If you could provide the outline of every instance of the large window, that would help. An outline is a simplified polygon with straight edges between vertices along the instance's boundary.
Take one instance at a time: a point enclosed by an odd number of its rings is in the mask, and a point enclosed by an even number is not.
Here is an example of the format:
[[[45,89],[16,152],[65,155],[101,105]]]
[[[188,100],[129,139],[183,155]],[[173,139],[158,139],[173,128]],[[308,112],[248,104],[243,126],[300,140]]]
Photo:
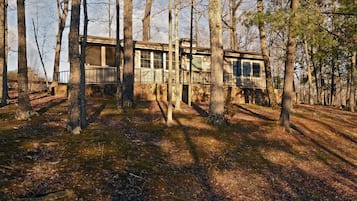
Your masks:
[[[251,72],[251,62],[243,62],[243,76],[248,77],[250,76]]]
[[[260,77],[260,64],[255,62],[253,62],[253,77]]]
[[[145,51],[141,50],[140,60],[141,66],[141,68],[151,68],[151,52],[149,51]]]

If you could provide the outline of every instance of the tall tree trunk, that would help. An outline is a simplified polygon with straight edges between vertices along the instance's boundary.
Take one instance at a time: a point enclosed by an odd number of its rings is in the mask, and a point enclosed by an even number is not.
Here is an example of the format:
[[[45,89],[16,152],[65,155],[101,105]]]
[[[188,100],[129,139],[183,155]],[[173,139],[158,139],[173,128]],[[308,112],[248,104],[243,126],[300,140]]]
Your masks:
[[[88,21],[87,4],[87,0],[83,0],[83,11],[84,16],[83,23],[83,35],[81,49],[80,71],[80,116],[81,128],[83,128],[87,125],[86,119],[87,115],[86,108],[85,87],[85,73],[86,53],[87,43]]]
[[[339,88],[339,107],[342,107],[343,105],[343,92],[342,94],[343,88],[343,76],[342,69],[340,68],[338,68],[338,72]]]
[[[28,76],[27,71],[28,73],[27,61],[26,38],[26,33],[25,10],[25,4],[24,0],[17,0],[17,6],[18,28],[18,107],[19,107],[16,113],[16,118],[22,120],[28,119],[32,114],[32,108],[30,103],[28,85]]]
[[[1,79],[2,77],[2,81],[0,84],[2,88],[1,92],[0,93],[2,94],[1,101],[1,106],[3,106],[7,105],[8,91],[8,85],[7,80],[8,82],[7,75],[7,70],[8,52],[8,31],[7,14],[8,2],[9,1],[5,0],[4,13],[4,43],[3,41],[4,48],[4,55],[3,60],[4,58],[4,63],[2,71],[0,71],[2,74]]]
[[[223,64],[224,66],[223,57],[223,52],[222,29],[222,15],[221,0],[209,0],[209,22],[210,36],[211,58],[211,73],[210,106],[209,108],[210,112],[209,117],[209,121],[213,124],[217,125],[221,125],[225,123],[224,110],[224,99],[223,76]]]
[[[316,62],[314,60],[314,53],[313,51],[314,49],[312,45],[310,51],[311,58],[311,62],[313,66],[314,71],[313,69],[315,79],[315,83],[317,98],[317,104],[320,105],[321,103],[321,90],[322,90],[319,86],[318,78],[317,73],[318,71]]]
[[[321,99],[320,99],[322,104],[325,105],[326,105],[325,92],[325,83],[323,73],[323,69],[322,69],[323,67],[322,60],[320,57],[320,63],[319,61],[320,68],[319,66],[320,80],[320,86],[321,88],[320,93],[319,95]]]
[[[181,92],[182,86],[181,88],[180,80],[179,57],[179,39],[178,20],[178,0],[175,0],[174,3],[174,13],[175,19],[174,23],[175,33],[175,80],[176,84],[175,89],[175,110],[180,110],[181,108],[180,104],[181,102],[182,97],[181,96],[182,93]]]
[[[6,13],[5,2],[1,0],[0,5],[0,46],[0,90],[1,106],[5,105],[7,104],[3,104],[4,91],[2,90],[6,87],[3,86],[3,84],[5,80],[3,79],[5,64],[5,24],[6,24],[5,19],[5,11]]]
[[[133,107],[134,101],[134,97],[133,93],[134,87],[134,82],[133,55],[133,42],[132,21],[132,17],[133,7],[132,0],[124,0],[124,61],[123,84],[123,107]]]
[[[346,103],[345,101],[346,107],[349,107],[350,105],[349,100],[350,102],[350,95],[351,79],[351,68],[348,68],[347,73],[347,81],[346,86],[347,84],[346,91],[346,95],[345,93],[346,99]]]
[[[230,13],[230,22],[229,26],[230,34],[230,48],[233,50],[237,50],[239,49],[238,40],[237,23],[237,15],[236,17],[237,11],[238,9],[242,1],[243,0],[231,0],[229,1]]]
[[[276,98],[274,91],[272,75],[271,71],[271,67],[268,49],[267,44],[266,34],[263,17],[263,13],[264,9],[263,4],[263,0],[257,0],[257,8],[259,17],[259,21],[258,25],[260,37],[260,43],[263,56],[264,60],[264,64],[266,77],[266,87],[269,99],[270,106],[273,108],[277,108],[278,106]]]
[[[168,106],[167,115],[167,125],[170,126],[171,126],[172,122],[172,80],[171,76],[172,72],[172,0],[169,0],[169,9],[168,13],[169,25],[169,37],[168,35],[169,44],[168,57],[169,55],[168,66],[168,76],[167,95]]]
[[[305,56],[308,73],[308,83],[309,87],[308,92],[308,100],[310,105],[312,105],[314,104],[313,95],[313,90],[312,77],[310,57],[309,54],[307,40],[305,35],[304,37],[304,46]]]
[[[349,107],[351,112],[355,112],[356,100],[355,94],[356,90],[356,78],[357,80],[356,73],[356,51],[353,51],[352,55],[351,70],[351,76],[350,98],[350,103]]]
[[[81,132],[80,111],[80,64],[79,41],[79,35],[80,13],[80,0],[72,0],[71,15],[71,19],[69,37],[69,52],[70,70],[70,74],[68,86],[68,95],[69,93],[68,100],[69,103],[68,108],[68,116],[67,129],[74,134],[78,134]]]
[[[194,20],[194,38],[197,45],[198,47],[199,41],[199,25],[198,21],[197,6],[197,2],[196,0],[192,0],[192,4],[195,11],[196,10],[196,12],[194,12],[193,16]]]
[[[286,61],[285,65],[284,86],[282,100],[282,107],[280,117],[280,125],[284,127],[286,130],[290,131],[291,127],[290,126],[290,114],[292,106],[293,91],[294,73],[295,60],[296,44],[296,40],[295,31],[297,24],[297,20],[296,13],[298,9],[299,5],[299,0],[292,0],[291,3],[292,17],[291,15],[289,26],[289,32],[287,46]]]
[[[117,78],[117,83],[116,90],[117,88],[116,95],[117,103],[117,107],[120,111],[122,108],[122,97],[123,99],[122,92],[121,74],[120,65],[121,61],[120,54],[121,56],[120,33],[120,0],[116,0],[116,44],[115,55],[116,53],[115,60],[115,64],[117,71],[116,80]]]
[[[68,13],[68,7],[69,5],[68,0],[64,0],[63,3],[64,3],[63,10],[61,8],[61,0],[57,0],[58,23],[58,31],[56,37],[55,57],[54,60],[53,74],[52,87],[56,87],[58,85],[59,79],[59,75],[60,57],[61,47],[63,32],[65,28],[66,21]]]
[[[332,59],[331,64],[331,81],[330,96],[330,100],[329,105],[334,105],[335,99],[335,94],[336,90],[335,83],[335,74],[336,68],[335,61],[336,60]]]
[[[47,72],[43,59],[42,55],[38,41],[38,37],[36,28],[34,20],[32,18],[33,28],[35,40],[36,45],[40,60],[42,68],[44,72],[46,87],[46,91],[50,90],[49,89],[49,86]]]
[[[150,39],[150,24],[151,12],[152,4],[152,0],[146,0],[145,11],[144,16],[142,20],[143,29],[142,27],[143,32],[143,36],[142,37],[143,41],[149,41]]]

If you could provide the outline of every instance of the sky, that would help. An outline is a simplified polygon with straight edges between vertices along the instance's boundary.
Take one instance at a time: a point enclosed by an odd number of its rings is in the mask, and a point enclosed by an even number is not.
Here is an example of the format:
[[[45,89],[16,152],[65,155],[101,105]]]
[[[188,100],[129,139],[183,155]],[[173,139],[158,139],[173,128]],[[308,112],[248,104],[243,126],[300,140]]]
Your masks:
[[[57,13],[56,0],[25,0],[26,15],[27,43],[27,50],[28,66],[35,70],[40,76],[44,75],[37,50],[34,35],[33,22],[38,33],[38,40],[43,56],[46,70],[50,80],[52,79],[55,48],[57,29]],[[108,2],[110,2],[111,16],[113,20],[111,37],[115,36],[115,0],[87,0],[88,6],[89,23],[88,28],[88,35],[109,37],[109,27]],[[151,20],[151,40],[158,42],[168,42],[168,0],[153,0]],[[9,71],[17,71],[17,21],[16,0],[8,0],[9,4],[8,13],[9,37],[9,58],[8,65]],[[145,0],[133,0],[133,28],[134,40],[141,40],[142,32],[142,18],[144,14],[145,4]],[[199,46],[209,46],[209,36],[207,12],[207,3],[202,6],[198,7],[198,12],[203,13],[199,18]],[[179,38],[189,38],[190,8],[187,4],[187,0],[178,0],[183,2],[182,7],[179,12]],[[65,71],[69,69],[68,56],[68,38],[70,18],[70,12],[67,18],[67,25],[64,31],[62,45],[61,54],[60,71]],[[243,3],[241,13],[244,10],[251,10],[252,7],[251,0],[247,0]],[[120,33],[122,38],[123,20],[123,0],[120,3],[121,8],[120,25],[121,30]],[[250,31],[245,33],[249,35]]]

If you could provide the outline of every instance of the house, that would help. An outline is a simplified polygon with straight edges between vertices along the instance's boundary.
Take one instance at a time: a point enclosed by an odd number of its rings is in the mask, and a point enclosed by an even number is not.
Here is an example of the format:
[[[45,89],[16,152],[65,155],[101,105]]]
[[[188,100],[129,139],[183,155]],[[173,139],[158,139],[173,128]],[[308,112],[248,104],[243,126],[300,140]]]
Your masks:
[[[165,97],[168,72],[168,44],[154,42],[134,41],[134,48],[133,52],[134,62],[134,94],[136,98],[145,99],[156,99],[158,95]],[[224,50],[224,85],[228,88],[232,88],[236,91],[233,97],[238,95],[243,97],[247,101],[247,95],[258,93],[264,94],[266,83],[263,58],[261,54],[252,52],[240,51]],[[205,101],[201,98],[209,96],[210,74],[210,48],[197,47],[194,43],[192,50],[192,67],[190,70],[190,43],[188,39],[180,39],[179,55],[180,81],[182,85],[183,98],[187,100],[187,87],[190,83],[190,73],[191,75],[192,91],[193,100]],[[115,39],[95,36],[88,36],[87,40],[86,57],[86,85],[94,87],[102,86],[104,89],[116,84],[117,69],[115,67]],[[175,63],[173,54],[173,78],[175,78]],[[120,71],[122,73],[123,64],[123,60],[121,60]],[[69,76],[59,76],[63,78]]]

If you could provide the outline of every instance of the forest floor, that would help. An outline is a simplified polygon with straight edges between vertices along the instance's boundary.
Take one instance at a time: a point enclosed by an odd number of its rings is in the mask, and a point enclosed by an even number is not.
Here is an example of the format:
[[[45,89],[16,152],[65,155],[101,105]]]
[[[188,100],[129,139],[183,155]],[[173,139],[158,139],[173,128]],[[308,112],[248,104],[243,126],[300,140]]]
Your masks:
[[[66,99],[39,94],[31,94],[32,107],[40,114],[27,121],[18,121],[14,119],[16,100],[12,99],[10,105],[0,109],[0,200],[166,200],[238,200],[357,200],[357,114],[322,106],[296,105],[292,114],[293,132],[288,134],[276,124],[280,111],[256,105],[230,105],[227,109],[228,126],[215,127],[206,123],[207,105],[197,103],[191,108],[183,104],[180,112],[174,112],[174,126],[166,127],[165,120],[166,102],[138,102],[135,109],[118,112],[113,99],[88,99],[89,124],[80,135],[72,135],[66,132],[67,104]]]

